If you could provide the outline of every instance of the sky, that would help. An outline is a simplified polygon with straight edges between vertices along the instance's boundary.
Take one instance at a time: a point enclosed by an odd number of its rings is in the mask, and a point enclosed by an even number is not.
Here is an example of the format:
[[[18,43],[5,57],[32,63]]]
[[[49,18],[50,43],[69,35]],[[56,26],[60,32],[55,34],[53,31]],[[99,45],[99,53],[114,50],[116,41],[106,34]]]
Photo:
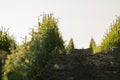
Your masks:
[[[29,34],[31,30],[34,26],[37,26],[38,18],[41,14],[46,13],[46,14],[53,13],[55,18],[56,17],[59,21],[59,22],[58,26],[63,37],[64,41],[66,41],[66,46],[70,39],[71,38],[73,38],[74,42],[76,48],[85,48],[89,47],[90,39],[93,38],[94,38],[95,42],[99,45],[103,37],[105,31],[106,31],[116,18],[116,16],[120,16],[120,0],[0,0],[0,27],[2,26],[6,28],[9,28],[9,33],[14,36],[17,42],[17,43],[21,43],[25,35],[29,35]]]

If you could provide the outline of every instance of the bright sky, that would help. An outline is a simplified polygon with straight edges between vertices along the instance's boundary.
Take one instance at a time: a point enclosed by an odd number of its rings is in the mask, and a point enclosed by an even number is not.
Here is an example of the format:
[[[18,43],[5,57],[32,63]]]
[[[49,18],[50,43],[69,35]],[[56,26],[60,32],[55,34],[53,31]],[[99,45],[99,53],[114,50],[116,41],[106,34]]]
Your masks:
[[[38,20],[38,16],[44,12],[45,13],[54,13],[54,16],[59,19],[59,27],[64,39],[65,40],[69,41],[71,37],[74,39],[75,47],[80,48],[85,48],[89,46],[89,43],[92,36],[98,45],[100,43],[104,33],[109,27],[112,22],[113,24],[113,20],[115,20],[115,15],[120,16],[120,0],[0,0],[0,26],[3,26],[9,28],[9,32],[15,36],[17,41],[18,42],[22,41],[22,37],[23,37],[28,34],[35,25],[37,25]]]

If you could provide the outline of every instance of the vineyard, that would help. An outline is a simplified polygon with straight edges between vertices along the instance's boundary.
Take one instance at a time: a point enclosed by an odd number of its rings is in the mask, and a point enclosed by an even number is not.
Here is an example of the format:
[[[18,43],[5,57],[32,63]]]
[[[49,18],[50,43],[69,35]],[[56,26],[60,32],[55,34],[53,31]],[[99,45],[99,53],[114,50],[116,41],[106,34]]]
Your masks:
[[[75,39],[71,38],[67,46],[65,46],[65,42],[62,37],[62,35],[59,30],[58,23],[58,19],[54,18],[52,14],[44,14],[40,19],[43,20],[38,22],[38,26],[37,28],[33,28],[31,32],[30,33],[31,38],[28,41],[26,37],[21,45],[18,45],[15,40],[13,36],[10,35],[8,30],[3,27],[0,30],[0,80],[119,80],[120,78],[120,18],[118,17],[117,17],[115,22],[111,25],[108,31],[104,36],[100,45],[96,45],[96,44],[93,38],[91,38],[89,48],[87,49],[76,49],[74,46],[74,40]]]

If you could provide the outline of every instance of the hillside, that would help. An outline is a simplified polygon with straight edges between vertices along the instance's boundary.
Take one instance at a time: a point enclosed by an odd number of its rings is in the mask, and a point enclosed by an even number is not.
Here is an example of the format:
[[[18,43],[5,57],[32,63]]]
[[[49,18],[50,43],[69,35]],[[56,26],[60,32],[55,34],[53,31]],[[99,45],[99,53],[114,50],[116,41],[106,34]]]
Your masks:
[[[43,78],[39,80],[118,80],[120,79],[119,74],[120,76],[120,70],[118,66],[117,62],[115,62],[115,57],[112,56],[112,54],[98,53],[100,54],[91,54],[89,49],[80,49],[82,50],[75,49],[73,53],[68,55],[62,54],[58,54],[54,55],[48,63],[47,63],[44,74],[43,73]]]

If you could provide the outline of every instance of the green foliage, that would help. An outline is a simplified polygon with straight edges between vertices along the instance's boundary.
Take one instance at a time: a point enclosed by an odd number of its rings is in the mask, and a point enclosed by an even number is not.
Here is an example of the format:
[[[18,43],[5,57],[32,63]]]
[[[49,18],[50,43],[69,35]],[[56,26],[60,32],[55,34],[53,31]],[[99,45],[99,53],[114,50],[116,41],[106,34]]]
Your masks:
[[[8,34],[8,30],[4,29],[6,28],[3,29],[3,26],[0,30],[0,80],[1,80],[2,77],[2,73],[3,69],[2,71],[5,61],[6,58],[5,58],[7,54],[10,54],[12,50],[14,50],[16,47],[14,38]]]
[[[94,52],[95,47],[96,49],[96,44],[93,38],[91,38],[89,48],[91,48],[91,51]]]
[[[73,52],[74,48],[74,43],[72,37],[69,42],[67,47],[66,48],[66,52],[69,54]]]
[[[15,49],[15,43],[14,38],[11,38],[13,37],[8,34],[8,30],[3,29],[5,30],[2,29],[4,28],[0,29],[0,50],[7,51],[5,52],[10,53],[11,50]]]
[[[28,42],[26,42],[26,38],[24,44],[19,48],[17,48],[17,53],[16,51],[14,52],[13,50],[13,54],[9,55],[6,61],[5,70],[4,78],[6,78],[6,80],[23,80],[28,79],[33,80],[37,80],[42,78],[42,74],[44,70],[46,64],[49,60],[52,55],[60,53],[65,53],[64,42],[61,35],[59,31],[58,24],[58,20],[56,19],[50,14],[51,15],[43,15],[42,19],[44,20],[40,22],[39,21],[39,25],[37,30],[36,31],[32,30],[31,35],[31,40]]]
[[[22,46],[18,48],[16,49],[18,50],[12,51],[12,54],[7,56],[7,61],[6,59],[4,70],[5,68],[4,75],[4,79],[7,80],[24,80],[28,77],[27,76],[28,62],[26,57],[27,57],[25,54],[26,50],[25,50],[24,46]]]
[[[104,37],[101,44],[100,44],[99,48],[94,51],[97,52],[107,52],[110,48],[114,47],[112,46],[119,47],[120,49],[120,18],[118,17],[115,22],[115,24],[114,22],[112,26],[111,24],[109,31],[108,30]]]
[[[64,45],[64,41],[63,41],[58,28],[57,23],[58,23],[57,19],[55,19],[51,14],[49,15],[43,15],[43,21],[38,23],[41,25],[39,26],[38,31],[34,32],[34,30],[32,34],[32,39],[30,43],[30,53],[29,53],[31,57],[30,63],[31,61],[29,76],[30,76],[32,80],[38,80],[36,79],[41,78],[42,73],[44,70],[45,65],[49,59],[50,56],[56,53],[63,53],[65,50],[63,43]]]

